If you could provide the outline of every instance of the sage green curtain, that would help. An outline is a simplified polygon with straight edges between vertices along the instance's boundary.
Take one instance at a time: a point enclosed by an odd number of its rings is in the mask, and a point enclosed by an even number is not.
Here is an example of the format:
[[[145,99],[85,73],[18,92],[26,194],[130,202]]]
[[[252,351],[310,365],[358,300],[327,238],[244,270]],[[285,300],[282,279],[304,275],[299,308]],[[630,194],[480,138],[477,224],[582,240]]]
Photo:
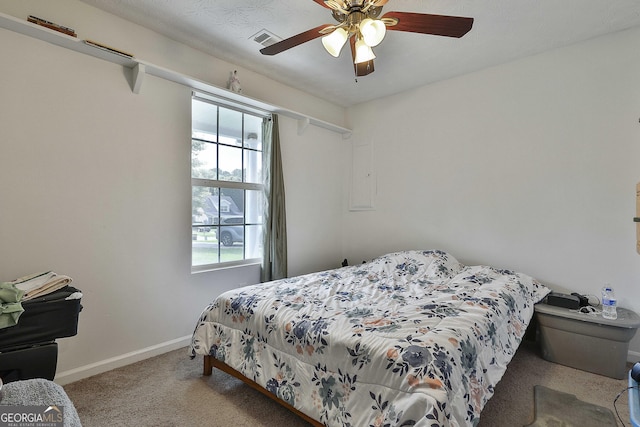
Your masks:
[[[262,282],[270,281],[287,277],[287,242],[285,194],[277,115],[273,114],[270,118],[266,118],[263,122],[263,138],[264,164],[263,171],[265,178],[264,238],[263,243],[264,250],[261,277]]]

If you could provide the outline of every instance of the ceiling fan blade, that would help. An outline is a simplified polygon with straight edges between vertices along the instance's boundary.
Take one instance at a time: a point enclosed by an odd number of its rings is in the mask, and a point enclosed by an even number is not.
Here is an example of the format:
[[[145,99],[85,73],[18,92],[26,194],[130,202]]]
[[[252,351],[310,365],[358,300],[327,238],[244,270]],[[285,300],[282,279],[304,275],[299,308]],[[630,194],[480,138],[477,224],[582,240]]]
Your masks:
[[[374,66],[374,60],[369,60],[369,61],[356,64],[354,64],[354,68],[356,77],[360,77],[365,76],[375,71]]]
[[[388,1],[389,0],[367,0],[369,1],[365,1],[364,6],[361,11],[365,13],[372,8],[380,8],[385,5]]]
[[[388,1],[389,0],[375,0],[372,2],[372,6],[375,7],[380,7],[385,5]]]
[[[326,8],[330,8],[329,7],[324,1],[325,0],[313,0],[313,1]]]
[[[322,2],[324,6],[335,11],[340,13],[341,14],[349,14],[348,9],[349,11],[349,4],[347,3],[343,0],[313,0],[318,3]]]
[[[304,43],[325,35],[321,31],[326,28],[330,27],[334,27],[334,25],[329,24],[325,24],[309,30],[278,42],[262,49],[259,51],[264,55],[274,55]]]
[[[388,30],[402,31],[453,37],[459,38],[466,34],[472,27],[474,20],[473,18],[439,15],[404,12],[388,12],[381,19],[388,18],[399,20],[396,25],[387,26]]]
[[[375,71],[374,67],[374,63],[373,59],[368,61],[359,63],[354,63],[354,70],[356,77],[360,77],[365,76]],[[355,36],[350,37],[350,44],[352,56],[352,61],[355,61],[356,50],[355,49]]]

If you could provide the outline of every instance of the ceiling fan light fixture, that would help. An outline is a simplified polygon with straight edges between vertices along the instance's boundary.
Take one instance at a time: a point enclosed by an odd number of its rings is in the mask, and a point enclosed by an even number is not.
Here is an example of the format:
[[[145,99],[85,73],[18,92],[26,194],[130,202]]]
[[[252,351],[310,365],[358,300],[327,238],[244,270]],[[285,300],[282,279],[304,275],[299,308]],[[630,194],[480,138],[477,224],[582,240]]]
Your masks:
[[[326,51],[334,57],[338,57],[340,53],[342,48],[345,44],[348,38],[348,32],[343,28],[338,28],[326,36],[322,37],[322,43]]]
[[[348,40],[356,77],[364,76],[373,72],[375,55],[371,49],[381,43],[385,36],[387,29],[394,31],[460,38],[470,31],[474,22],[474,18],[423,13],[391,11],[381,15],[383,6],[390,0],[312,0],[316,3],[329,9],[337,24],[323,24],[260,49],[262,55],[274,55],[321,37],[324,47],[330,55],[337,58]],[[260,36],[258,41],[262,42],[266,37]]]
[[[384,38],[386,33],[386,27],[385,23],[381,20],[375,20],[370,18],[366,18],[362,20],[359,26],[360,32],[364,41],[368,46],[373,47],[377,46]]]
[[[356,64],[369,61],[375,58],[373,51],[370,46],[369,47],[361,37],[355,42],[355,50],[356,52],[354,62]]]

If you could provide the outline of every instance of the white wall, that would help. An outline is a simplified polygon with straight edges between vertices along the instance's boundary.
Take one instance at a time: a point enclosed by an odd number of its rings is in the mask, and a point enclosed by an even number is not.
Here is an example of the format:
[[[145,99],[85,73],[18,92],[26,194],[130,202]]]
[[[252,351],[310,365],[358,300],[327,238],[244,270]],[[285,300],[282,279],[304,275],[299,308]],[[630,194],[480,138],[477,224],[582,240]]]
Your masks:
[[[131,92],[129,72],[122,67],[5,30],[0,30],[0,49],[4,58],[0,63],[0,282],[47,269],[71,276],[84,295],[77,336],[59,340],[58,373],[65,382],[180,345],[191,335],[199,314],[209,301],[225,290],[258,281],[258,267],[246,267],[191,275],[190,270],[191,231],[190,180],[190,88],[146,75],[140,95]],[[76,1],[60,0],[54,2],[1,0],[0,11],[23,19],[30,13],[77,29],[80,38],[91,38],[126,50],[145,60],[224,87],[230,70],[238,68],[245,94],[342,125],[345,110],[186,47]],[[281,136],[287,191],[287,205],[291,271],[295,274],[339,266],[341,245],[342,180],[326,167],[346,143],[339,134],[311,126],[303,136],[297,136],[297,122],[281,116]],[[317,238],[320,230],[308,228],[309,223],[322,224],[322,238]]]
[[[635,185],[640,179],[639,123],[640,109],[640,59],[638,53],[639,29],[634,29],[514,62],[354,107],[348,111],[354,134],[352,143],[373,142],[377,182],[376,211],[345,213],[345,255],[354,259],[366,259],[393,250],[412,248],[441,248],[466,263],[483,263],[523,271],[545,282],[552,288],[599,295],[600,286],[609,281],[617,292],[620,305],[640,312],[640,258],[635,247]],[[631,342],[631,349],[640,357],[640,336]]]
[[[340,267],[342,259],[342,213],[344,209],[343,203],[343,172],[348,161],[341,154],[343,148],[350,144],[341,137],[326,138],[330,133],[318,127],[310,126],[302,137],[296,140],[290,139],[283,148],[282,159],[285,171],[285,186],[287,210],[288,256],[288,272],[290,276]],[[290,120],[284,122],[281,118],[280,131],[295,134],[297,127],[297,122]]]

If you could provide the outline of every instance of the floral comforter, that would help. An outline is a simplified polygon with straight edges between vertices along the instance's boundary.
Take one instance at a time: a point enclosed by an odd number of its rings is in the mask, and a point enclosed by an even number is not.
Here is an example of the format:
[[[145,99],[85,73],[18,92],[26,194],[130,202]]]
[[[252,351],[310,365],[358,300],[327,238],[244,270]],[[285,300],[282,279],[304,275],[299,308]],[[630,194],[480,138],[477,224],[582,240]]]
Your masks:
[[[550,291],[527,275],[485,266],[465,266],[443,251],[407,251],[385,255],[365,264],[300,276],[242,288],[224,293],[206,308],[197,323],[189,350],[191,356],[212,355],[309,416],[328,426],[474,426],[521,341],[534,310],[534,305]]]

